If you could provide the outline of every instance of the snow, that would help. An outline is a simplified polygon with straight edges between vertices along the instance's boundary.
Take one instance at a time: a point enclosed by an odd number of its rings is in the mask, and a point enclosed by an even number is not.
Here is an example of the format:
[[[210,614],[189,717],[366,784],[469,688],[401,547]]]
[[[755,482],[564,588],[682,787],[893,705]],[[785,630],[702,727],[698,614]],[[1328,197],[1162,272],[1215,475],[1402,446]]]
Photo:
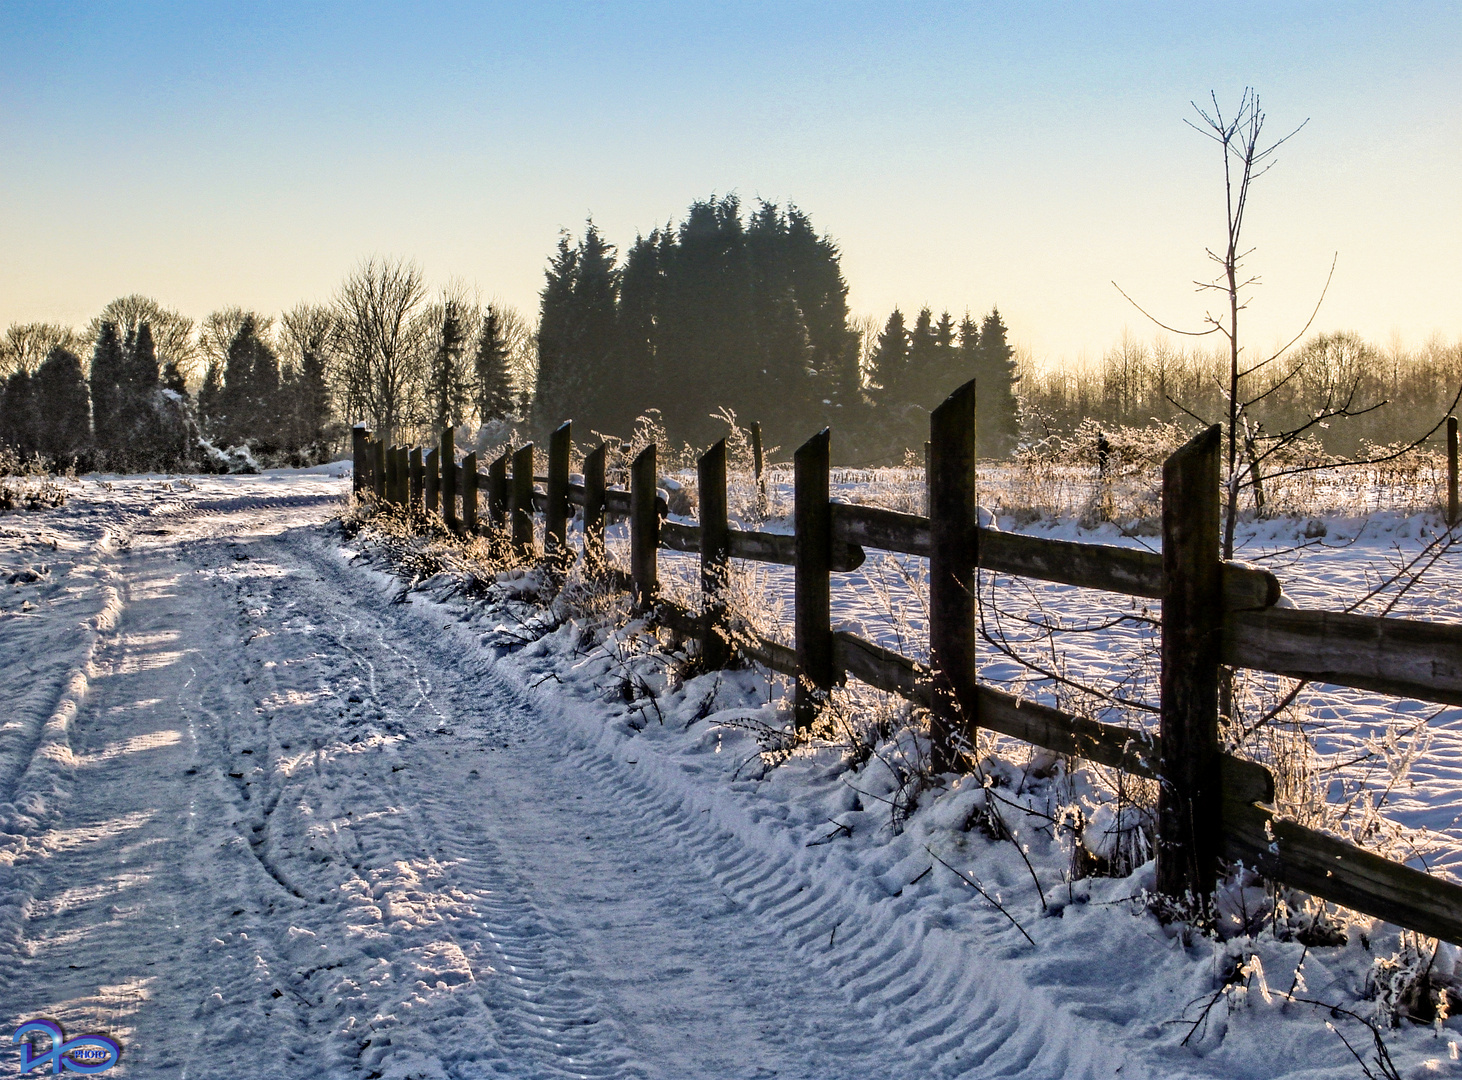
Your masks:
[[[987,758],[988,789],[972,776],[924,793],[898,829],[889,808],[909,734],[894,721],[859,765],[831,741],[772,760],[783,691],[754,671],[705,674],[682,682],[625,634],[598,648],[573,621],[524,636],[531,580],[483,598],[446,572],[404,589],[378,548],[335,523],[348,485],[340,467],[211,477],[80,478],[64,508],[0,516],[0,648],[11,692],[0,735],[0,1024],[51,1017],[70,1034],[106,1033],[124,1046],[115,1076],[606,1077],[1347,1077],[1360,1070],[1327,1021],[1369,1056],[1368,1031],[1301,998],[1367,1013],[1366,980],[1402,943],[1379,922],[1337,949],[1242,935],[1223,942],[1165,927],[1140,901],[1151,863],[1125,877],[1068,879],[1069,845],[1040,815],[1058,785],[1108,815],[1093,779],[1046,759]],[[1427,521],[1372,519],[1363,531],[1328,517],[1326,544],[1269,560],[1297,602],[1336,605],[1361,594],[1381,566],[1425,543]],[[1462,849],[1453,816],[1461,755],[1450,712],[1436,719],[1417,783],[1387,811],[1443,831],[1450,851]],[[836,589],[839,619],[914,649],[919,621],[885,609],[914,563],[880,561]],[[1385,1033],[1403,1076],[1455,1075],[1458,1028],[1452,1022]],[[1070,662],[1118,673],[1145,631],[1121,626],[1076,646]],[[1445,618],[1458,569],[1444,558],[1427,589],[1405,594],[1396,613]],[[992,585],[1073,618],[1109,609],[1115,598]],[[1356,714],[1378,725],[1398,704],[1355,694]],[[977,825],[994,805],[1019,843],[991,839]],[[1264,535],[1245,546],[1250,560],[1292,544],[1294,536]],[[0,1075],[15,1075],[20,1055],[0,1039]]]

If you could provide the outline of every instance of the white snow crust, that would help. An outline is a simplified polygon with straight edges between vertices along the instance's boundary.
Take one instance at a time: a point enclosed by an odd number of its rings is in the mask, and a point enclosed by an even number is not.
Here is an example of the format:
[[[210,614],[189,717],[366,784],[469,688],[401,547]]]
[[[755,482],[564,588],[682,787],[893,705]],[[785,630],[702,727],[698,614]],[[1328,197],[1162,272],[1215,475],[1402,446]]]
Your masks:
[[[803,750],[774,768],[758,756],[757,726],[782,724],[781,690],[755,671],[712,673],[675,684],[657,659],[593,647],[572,621],[521,645],[530,604],[484,600],[450,573],[406,585],[365,539],[348,539],[339,524],[348,468],[244,476],[81,478],[61,509],[0,516],[0,653],[9,698],[0,714],[0,1025],[0,1076],[17,1074],[19,1055],[2,1036],[37,1015],[123,1044],[115,1077],[1265,1077],[1344,1078],[1361,1072],[1328,1021],[1370,1058],[1367,1029],[1300,998],[1367,1012],[1366,978],[1398,945],[1397,930],[1376,922],[1338,949],[1267,939],[1212,940],[1166,927],[1140,903],[1152,864],[1125,878],[1064,879],[1061,848],[1029,813],[1039,760],[992,759],[1017,845],[965,827],[991,795],[970,777],[926,794],[900,830],[890,821],[891,747],[854,769],[837,748]],[[1268,560],[1297,604],[1340,607],[1395,559],[1427,542],[1427,521],[1330,518],[1326,544]],[[1418,707],[1433,741],[1385,812],[1439,836],[1439,865],[1457,868],[1462,851],[1457,808],[1462,749],[1455,712]],[[920,568],[877,560],[836,587],[839,622],[916,653],[919,607],[889,587]],[[1385,1033],[1403,1076],[1457,1075],[1458,1026],[1452,1022]],[[1329,691],[1337,747],[1416,704]],[[1071,662],[1089,674],[1120,673],[1145,631],[1118,626],[1075,648]],[[1452,619],[1460,569],[1450,555],[1392,613]],[[1076,619],[1132,602],[1048,586],[991,585]],[[1302,525],[1249,533],[1246,559],[1291,546]],[[1241,960],[1251,975],[1226,993],[1220,979]],[[778,570],[764,579],[772,603],[790,580]],[[631,673],[658,695],[625,700]],[[990,657],[987,677],[1015,676]]]

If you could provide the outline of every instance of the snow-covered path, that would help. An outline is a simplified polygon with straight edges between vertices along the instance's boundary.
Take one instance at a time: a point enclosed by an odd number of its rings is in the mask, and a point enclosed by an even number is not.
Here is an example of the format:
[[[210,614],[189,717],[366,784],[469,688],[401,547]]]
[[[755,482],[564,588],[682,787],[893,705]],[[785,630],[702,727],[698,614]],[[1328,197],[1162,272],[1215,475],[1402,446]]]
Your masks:
[[[563,739],[562,722],[495,671],[464,630],[435,622],[425,605],[397,604],[348,564],[335,531],[316,525],[334,510],[340,486],[314,493],[165,501],[84,528],[80,507],[36,584],[33,609],[0,619],[0,654],[32,666],[31,676],[10,681],[14,713],[0,733],[0,900],[0,1023],[50,1016],[72,1033],[105,1030],[125,1046],[115,1076],[421,1076],[872,1077],[1108,1072],[1101,1046],[1050,1041],[1014,987],[1000,992],[960,970],[941,934],[858,924],[865,909],[791,850],[743,842],[744,820],[696,804],[624,759]],[[0,1075],[14,1074],[19,1058],[0,1053]]]

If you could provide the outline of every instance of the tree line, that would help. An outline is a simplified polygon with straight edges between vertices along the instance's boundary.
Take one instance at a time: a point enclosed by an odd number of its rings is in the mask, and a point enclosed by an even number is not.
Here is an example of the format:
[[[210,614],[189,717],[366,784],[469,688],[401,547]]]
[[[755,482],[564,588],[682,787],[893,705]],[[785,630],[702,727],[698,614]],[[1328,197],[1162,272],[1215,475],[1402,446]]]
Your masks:
[[[800,208],[763,201],[747,216],[734,195],[693,202],[683,221],[636,237],[623,258],[590,221],[577,241],[563,234],[546,272],[539,313],[537,375],[531,415],[534,430],[541,435],[564,419],[605,433],[623,433],[646,408],[656,409],[671,438],[703,446],[724,429],[715,417],[724,409],[761,422],[770,441],[789,447],[825,425],[836,428],[838,453],[846,460],[873,462],[901,458],[906,450],[923,446],[929,410],[965,380],[980,378],[982,454],[1008,453],[1016,437],[1015,368],[1006,327],[995,309],[978,324],[967,314],[957,328],[947,311],[936,320],[926,307],[910,329],[895,309],[871,349],[850,315],[838,248]]]
[[[1253,435],[1299,429],[1317,415],[1346,404],[1352,415],[1309,426],[1306,445],[1338,459],[1364,456],[1369,448],[1409,442],[1425,434],[1450,407],[1462,385],[1462,344],[1434,339],[1415,349],[1381,348],[1349,331],[1317,333],[1290,353],[1251,376],[1250,394],[1258,399],[1248,411]],[[1082,428],[1146,428],[1169,423],[1196,429],[1201,419],[1221,415],[1226,405],[1224,376],[1229,361],[1222,351],[1178,348],[1162,336],[1148,342],[1127,334],[1093,363],[1082,365],[1037,364],[1027,359],[1020,364],[1020,397],[1025,439],[1033,441],[1049,435],[1067,437]]]
[[[985,455],[1008,453],[1017,437],[1016,369],[1005,323],[994,308],[980,320],[921,309],[910,327],[897,309],[882,324],[854,323],[837,246],[800,208],[762,201],[747,215],[735,195],[696,201],[679,224],[669,223],[635,239],[623,258],[590,221],[578,240],[564,233],[548,262],[536,326],[506,305],[480,302],[459,283],[432,293],[418,265],[403,259],[368,259],[353,269],[326,304],[302,304],[278,317],[230,306],[198,322],[136,294],[113,301],[83,330],[39,323],[12,325],[0,339],[0,444],[15,456],[85,469],[213,469],[313,463],[342,448],[346,425],[363,420],[389,440],[415,439],[447,426],[468,425],[483,445],[537,436],[570,417],[581,430],[628,437],[638,417],[653,410],[671,438],[702,447],[723,434],[726,412],[762,423],[768,444],[789,448],[823,425],[836,427],[839,457],[858,464],[898,461],[924,445],[930,409],[971,376],[980,379],[980,449]]]

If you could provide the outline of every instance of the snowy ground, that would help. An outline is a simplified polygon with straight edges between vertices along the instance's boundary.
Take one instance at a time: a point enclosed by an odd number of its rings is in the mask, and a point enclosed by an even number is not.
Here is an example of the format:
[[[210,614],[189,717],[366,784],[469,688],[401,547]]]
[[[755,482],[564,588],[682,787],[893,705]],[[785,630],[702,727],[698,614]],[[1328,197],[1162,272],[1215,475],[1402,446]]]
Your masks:
[[[0,718],[0,1025],[47,1015],[73,1033],[103,1031],[125,1046],[117,1077],[522,1077],[1361,1076],[1327,1019],[1370,1058],[1369,1031],[1300,998],[1366,1011],[1365,980],[1398,944],[1379,923],[1341,948],[1307,950],[1296,941],[1182,940],[1133,901],[1151,866],[1127,878],[1066,879],[1060,834],[1013,808],[1007,814],[1025,849],[964,828],[987,797],[973,782],[927,793],[901,831],[890,826],[892,743],[855,769],[835,747],[765,767],[752,728],[779,720],[766,683],[752,672],[659,683],[656,702],[624,699],[627,672],[653,681],[664,665],[591,647],[572,623],[520,647],[522,611],[474,598],[446,573],[406,590],[378,554],[333,523],[347,483],[330,473],[74,481],[66,508],[0,517],[0,642],[11,698]],[[1386,1033],[1404,1076],[1460,1073],[1451,1023]],[[1444,740],[1414,797],[1419,813],[1454,814],[1458,745]],[[1298,601],[1331,594],[1364,570],[1308,570],[1308,552],[1280,574]],[[898,631],[869,580],[839,617]],[[1004,790],[1014,808],[1048,779],[1014,769]],[[1374,543],[1377,558],[1407,539],[1403,522]],[[0,1038],[0,1075],[16,1074],[20,1055]],[[1240,958],[1250,975],[1222,993],[1221,977]]]

